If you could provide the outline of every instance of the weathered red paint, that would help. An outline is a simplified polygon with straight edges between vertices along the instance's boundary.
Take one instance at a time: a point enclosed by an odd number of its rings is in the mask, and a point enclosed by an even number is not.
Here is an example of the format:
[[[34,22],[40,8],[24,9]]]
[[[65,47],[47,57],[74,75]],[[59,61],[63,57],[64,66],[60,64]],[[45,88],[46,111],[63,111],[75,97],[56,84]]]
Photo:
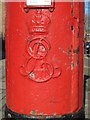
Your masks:
[[[73,112],[78,110],[82,107],[83,103],[83,64],[83,45],[84,13],[84,3],[75,2],[71,2],[63,3],[61,2],[55,3],[55,8],[53,12],[49,12],[48,8],[40,9],[39,8],[31,9],[27,12],[24,3],[17,2],[19,3],[6,3],[6,61],[6,89],[7,107],[13,111],[18,113],[30,115],[60,115]]]

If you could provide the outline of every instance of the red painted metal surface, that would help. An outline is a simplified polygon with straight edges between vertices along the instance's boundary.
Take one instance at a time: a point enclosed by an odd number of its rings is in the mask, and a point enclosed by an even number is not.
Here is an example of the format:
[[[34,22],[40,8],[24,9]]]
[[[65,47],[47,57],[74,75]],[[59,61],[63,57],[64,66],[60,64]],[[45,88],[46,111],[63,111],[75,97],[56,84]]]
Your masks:
[[[60,115],[74,112],[78,110],[82,107],[83,103],[83,43],[84,15],[84,3],[75,2],[59,3],[55,2],[55,8],[51,13],[48,8],[44,8],[40,9],[39,8],[31,9],[27,11],[24,3],[17,2],[19,3],[6,3],[6,61],[6,89],[7,107],[13,111],[18,113],[30,115]]]

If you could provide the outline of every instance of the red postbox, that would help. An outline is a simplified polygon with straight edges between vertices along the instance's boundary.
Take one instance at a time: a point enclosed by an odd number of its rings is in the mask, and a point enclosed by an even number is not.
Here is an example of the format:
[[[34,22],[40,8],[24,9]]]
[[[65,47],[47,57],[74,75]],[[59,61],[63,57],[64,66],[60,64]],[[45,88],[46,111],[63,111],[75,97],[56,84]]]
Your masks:
[[[33,2],[33,0],[27,0],[27,2],[12,2],[6,3],[6,33],[5,37],[6,41],[6,117],[16,118],[45,119],[54,119],[52,120],[58,119],[82,118],[84,117],[83,98],[83,50],[84,28],[84,2],[61,2],[49,1],[45,2],[45,0]]]

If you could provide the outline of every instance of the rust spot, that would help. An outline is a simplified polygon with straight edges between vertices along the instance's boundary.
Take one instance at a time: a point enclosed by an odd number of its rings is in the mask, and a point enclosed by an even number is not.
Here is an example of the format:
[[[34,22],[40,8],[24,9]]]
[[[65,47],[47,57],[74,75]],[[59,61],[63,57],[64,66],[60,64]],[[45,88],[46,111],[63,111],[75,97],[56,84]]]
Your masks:
[[[36,113],[36,110],[31,110],[30,114],[35,115],[36,115],[37,111]]]
[[[76,54],[74,53],[78,54],[80,50],[79,46],[76,50],[74,48],[73,53]]]

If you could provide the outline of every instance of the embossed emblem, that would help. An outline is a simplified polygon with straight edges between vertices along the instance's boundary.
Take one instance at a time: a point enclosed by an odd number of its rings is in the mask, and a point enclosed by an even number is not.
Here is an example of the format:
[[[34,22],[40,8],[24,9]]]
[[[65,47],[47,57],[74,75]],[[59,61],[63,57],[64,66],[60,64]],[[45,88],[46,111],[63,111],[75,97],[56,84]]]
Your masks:
[[[28,42],[27,45],[27,50],[29,54],[29,55],[36,59],[41,59],[45,57],[50,49],[50,45],[49,41],[46,41],[46,38],[42,37],[43,38],[39,37],[41,38],[35,38]]]
[[[27,25],[28,31],[29,29],[29,34],[30,37],[28,41],[27,40],[26,50],[28,54],[28,57],[25,63],[25,64],[20,67],[20,72],[23,76],[27,77],[31,80],[37,82],[45,82],[51,79],[51,78],[55,78],[60,76],[61,74],[61,69],[58,67],[55,68],[52,64],[48,62],[47,57],[49,50],[50,52],[51,47],[50,43],[47,39],[47,35],[48,31],[47,31],[51,20],[50,19],[50,18],[43,14],[45,13],[42,13],[42,10],[36,10],[36,14],[33,16],[37,18],[34,20],[33,18],[32,24],[30,28]],[[35,34],[33,37],[31,33],[34,32],[33,33],[34,34]],[[41,34],[43,33],[42,30],[43,32],[44,30],[45,34]],[[37,31],[37,29],[38,30],[38,34]],[[31,32],[30,31],[32,31],[32,32]],[[37,36],[36,34],[37,33]]]

